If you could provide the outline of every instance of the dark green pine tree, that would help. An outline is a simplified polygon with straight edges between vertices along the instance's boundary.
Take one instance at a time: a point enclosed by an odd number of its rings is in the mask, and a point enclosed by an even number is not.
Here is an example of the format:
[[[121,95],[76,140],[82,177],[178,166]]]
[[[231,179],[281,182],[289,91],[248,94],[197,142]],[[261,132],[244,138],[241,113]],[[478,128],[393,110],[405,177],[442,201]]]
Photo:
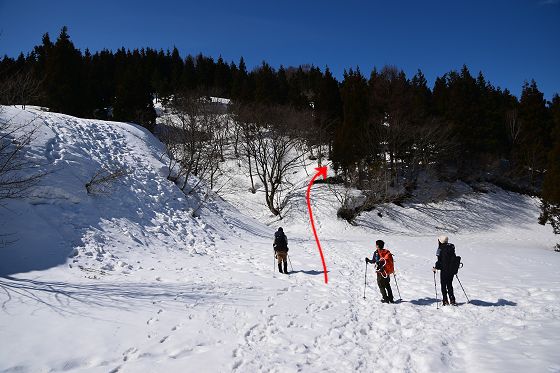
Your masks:
[[[46,73],[45,80],[46,84],[47,104],[52,111],[64,113],[79,116],[84,114],[84,106],[82,100],[82,56],[80,51],[75,48],[69,37],[67,27],[64,25],[56,42],[46,56]]]
[[[250,101],[251,94],[249,90],[248,74],[245,63],[243,57],[241,57],[238,66],[237,70],[234,72],[231,93],[231,97],[234,101],[239,102],[245,102]]]
[[[47,65],[47,55],[49,55],[54,45],[50,39],[49,33],[45,33],[42,38],[42,44],[34,47],[35,62],[33,68],[34,78],[42,82],[40,96],[38,103],[39,105],[48,106],[48,99],[46,93],[46,84],[45,80]]]
[[[230,72],[229,65],[224,62],[223,58],[220,55],[215,65],[215,69],[213,87],[212,94],[219,97],[225,97],[230,90],[231,84],[231,76]]]
[[[542,195],[541,215],[539,221],[541,224],[550,223],[555,234],[560,234],[560,97],[557,93],[553,98],[549,109],[554,125],[554,129],[552,135],[553,147],[548,156],[548,164],[543,184]],[[560,252],[560,244],[556,244],[556,250]]]
[[[285,68],[281,65],[277,73],[277,81],[278,79],[277,88],[277,102],[281,104],[287,104],[289,97],[289,84]]]
[[[538,177],[544,170],[547,166],[547,155],[551,149],[552,145],[550,133],[551,133],[552,124],[546,104],[543,93],[539,91],[536,83],[533,79],[531,84],[525,83],[523,88],[519,105],[520,137],[520,142],[515,151],[516,156],[519,163],[530,177],[531,186],[537,186]]]
[[[318,90],[314,104],[315,120],[316,126],[325,131],[329,147],[329,157],[332,157],[332,148],[335,134],[339,129],[342,123],[342,101],[340,93],[340,89],[338,81],[333,77],[328,67],[327,67],[318,88]]]
[[[83,56],[82,65],[82,94],[83,116],[89,118],[94,117],[94,113],[97,107],[98,101],[97,103],[96,97],[95,86],[96,82],[93,78],[93,59],[89,49],[86,49]]]
[[[333,160],[336,169],[341,169],[344,174],[348,175],[348,171],[353,171],[358,168],[358,164],[372,151],[371,146],[373,142],[365,141],[366,135],[369,132],[368,121],[367,83],[358,68],[355,72],[351,68],[348,72],[344,71],[344,77],[341,87],[341,92],[343,115],[343,123],[336,135],[333,147]],[[362,174],[360,171],[360,178]]]
[[[432,94],[427,84],[427,80],[420,68],[410,81],[410,104],[411,120],[417,125],[425,123],[427,121],[427,117],[431,114],[431,107]]]
[[[278,83],[276,73],[272,67],[267,63],[263,61],[262,65],[252,73],[255,79],[255,101],[260,104],[270,105],[278,102]]]
[[[120,76],[116,84],[116,89],[115,100],[113,106],[113,116],[114,120],[132,122],[140,124],[152,132],[155,127],[156,114],[154,109],[150,85],[147,77],[143,74],[139,65],[131,62],[124,72]]]
[[[188,55],[185,60],[184,67],[181,79],[181,90],[191,91],[195,89],[198,85],[197,74],[194,59],[192,55]]]
[[[170,57],[170,68],[169,87],[171,92],[176,93],[180,88],[181,82],[181,78],[183,73],[184,63],[179,53],[178,48],[174,47]]]
[[[198,83],[197,88],[201,90],[204,94],[208,95],[210,91],[214,84],[215,66],[214,60],[210,57],[206,57],[201,54],[196,56],[195,63],[195,69]]]

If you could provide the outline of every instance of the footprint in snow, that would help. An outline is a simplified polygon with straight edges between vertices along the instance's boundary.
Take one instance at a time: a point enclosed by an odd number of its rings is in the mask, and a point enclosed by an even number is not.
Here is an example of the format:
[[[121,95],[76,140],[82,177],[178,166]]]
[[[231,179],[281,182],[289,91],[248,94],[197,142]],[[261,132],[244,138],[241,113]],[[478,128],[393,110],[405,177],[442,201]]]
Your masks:
[[[132,347],[128,349],[122,354],[123,356],[123,361],[128,361],[130,357],[133,357],[136,353],[137,355],[138,349],[136,348]]]

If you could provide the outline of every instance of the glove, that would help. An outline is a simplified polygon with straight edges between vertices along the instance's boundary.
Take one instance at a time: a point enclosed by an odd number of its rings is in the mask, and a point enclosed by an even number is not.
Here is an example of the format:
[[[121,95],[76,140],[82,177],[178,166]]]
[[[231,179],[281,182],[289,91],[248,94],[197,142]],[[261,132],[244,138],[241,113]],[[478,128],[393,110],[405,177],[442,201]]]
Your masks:
[[[436,268],[434,267],[433,266],[432,270],[435,274],[436,272]]]
[[[369,264],[373,263],[373,261],[366,257],[365,260],[366,263],[371,263]]]

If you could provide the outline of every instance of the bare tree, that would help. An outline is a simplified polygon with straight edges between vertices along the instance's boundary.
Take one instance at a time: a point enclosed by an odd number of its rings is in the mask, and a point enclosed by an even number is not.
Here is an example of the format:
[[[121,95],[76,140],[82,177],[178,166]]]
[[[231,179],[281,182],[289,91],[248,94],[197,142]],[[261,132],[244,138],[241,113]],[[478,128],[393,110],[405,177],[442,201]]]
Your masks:
[[[266,205],[275,216],[281,216],[282,209],[286,206],[287,196],[283,194],[291,188],[287,176],[290,172],[302,165],[304,158],[304,149],[301,137],[298,134],[298,130],[305,123],[310,123],[310,118],[308,114],[286,106],[256,106],[245,107],[242,114],[237,117],[245,131],[243,144],[249,159],[250,164],[254,163],[256,175],[263,185]]]
[[[220,162],[224,160],[224,148],[227,144],[228,128],[227,116],[213,111],[211,106],[205,98],[195,94],[188,94],[174,97],[171,101],[171,114],[167,116],[164,127],[160,130],[160,137],[166,146],[166,154],[169,160],[168,165],[169,169],[168,179],[176,183],[185,194],[190,194],[197,189],[205,196],[201,199],[201,204],[206,201],[212,190],[222,188],[216,184],[220,173]]]
[[[13,105],[20,104],[23,110],[29,104],[35,101],[41,97],[41,82],[34,77],[31,71],[20,71],[7,77],[0,85],[0,103],[8,105]]]
[[[431,117],[430,121],[416,128],[412,133],[414,146],[412,152],[413,177],[416,177],[419,170],[426,170],[432,167],[438,163],[444,162],[452,157],[448,156],[456,150],[456,143],[453,137],[450,127],[444,122]]]
[[[35,122],[38,117],[34,116],[33,118],[17,124],[15,118],[6,118],[4,111],[0,106],[0,201],[10,199],[15,199],[24,197],[29,190],[36,185],[45,172],[40,170],[38,164],[27,155],[26,151],[38,128]]]
[[[113,183],[120,179],[124,177],[129,173],[125,167],[121,166],[122,167],[110,168],[103,168],[99,169],[89,181],[85,185],[88,194],[107,193],[110,189]]]
[[[519,139],[519,136],[521,132],[521,123],[518,117],[518,110],[514,108],[506,112],[506,126],[509,138],[512,146],[516,145]]]

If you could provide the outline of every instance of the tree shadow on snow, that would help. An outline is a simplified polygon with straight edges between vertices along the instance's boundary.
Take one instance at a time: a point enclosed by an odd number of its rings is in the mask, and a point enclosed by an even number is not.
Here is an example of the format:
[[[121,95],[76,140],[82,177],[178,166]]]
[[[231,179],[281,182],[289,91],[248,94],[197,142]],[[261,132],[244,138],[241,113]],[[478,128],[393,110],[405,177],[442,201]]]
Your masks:
[[[142,283],[72,283],[61,281],[46,281],[8,277],[0,277],[0,299],[2,310],[8,313],[8,303],[18,300],[25,302],[30,300],[50,308],[60,314],[83,314],[84,308],[79,306],[111,308],[126,310],[136,309],[146,307],[152,307],[156,302],[167,301],[173,301],[180,304],[191,303],[208,303],[217,302],[221,304],[228,303],[228,295],[224,292],[218,292],[210,286],[202,284],[193,284],[189,285],[160,283],[156,284]]]
[[[487,307],[491,307],[512,306],[517,306],[517,303],[503,299],[499,299],[495,302],[493,303],[485,301],[474,299],[469,301],[469,303],[474,305],[476,306]]]
[[[397,233],[410,234],[411,231],[420,233],[444,229],[449,232],[458,232],[462,230],[477,231],[485,231],[497,225],[509,224],[523,227],[526,222],[534,219],[534,206],[528,198],[520,198],[517,194],[499,190],[488,194],[470,193],[457,198],[452,198],[440,203],[407,203],[403,207],[391,204],[384,205],[377,210],[383,213],[383,218],[378,218],[373,212],[361,214],[356,220],[356,224],[384,233]],[[390,222],[398,222],[397,228]]]

